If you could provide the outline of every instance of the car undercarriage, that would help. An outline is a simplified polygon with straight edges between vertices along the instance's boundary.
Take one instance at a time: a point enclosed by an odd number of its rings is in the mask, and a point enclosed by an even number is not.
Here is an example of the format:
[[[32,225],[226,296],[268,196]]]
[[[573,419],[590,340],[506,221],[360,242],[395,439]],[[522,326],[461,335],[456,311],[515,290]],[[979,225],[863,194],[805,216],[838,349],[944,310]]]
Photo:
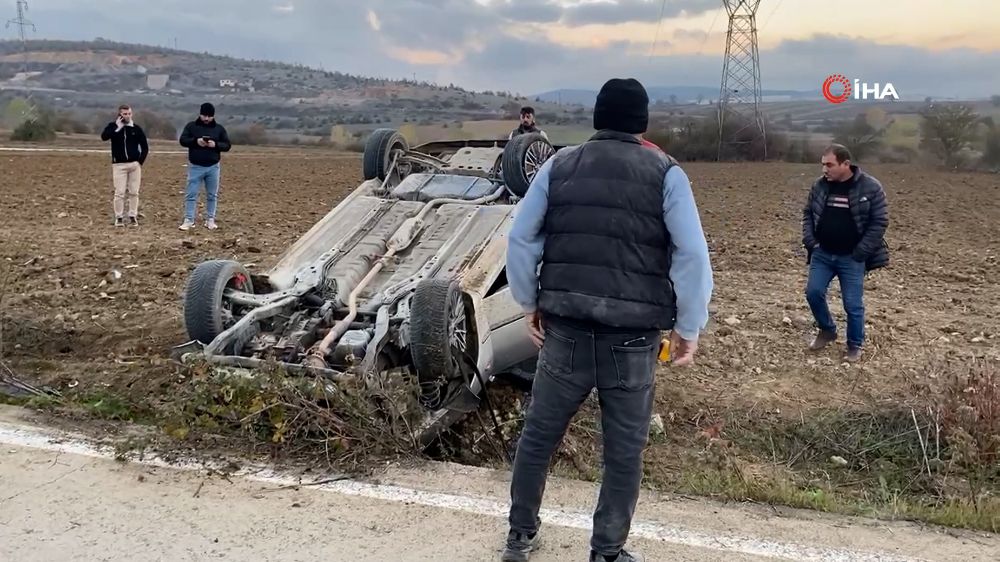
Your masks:
[[[424,442],[477,406],[485,386],[504,374],[530,379],[538,351],[529,338],[523,314],[510,295],[505,276],[506,237],[517,201],[525,195],[533,175],[557,149],[538,133],[507,140],[450,141],[429,143],[412,148],[395,129],[378,129],[369,137],[363,157],[363,182],[293,243],[269,270],[255,274],[234,260],[208,260],[196,266],[185,287],[184,316],[190,342],[178,348],[179,353],[199,356],[216,365],[247,371],[274,363],[292,375],[317,375],[335,384],[351,380],[384,380],[396,376],[408,376],[417,381],[420,405],[426,410],[426,422],[417,431]]]

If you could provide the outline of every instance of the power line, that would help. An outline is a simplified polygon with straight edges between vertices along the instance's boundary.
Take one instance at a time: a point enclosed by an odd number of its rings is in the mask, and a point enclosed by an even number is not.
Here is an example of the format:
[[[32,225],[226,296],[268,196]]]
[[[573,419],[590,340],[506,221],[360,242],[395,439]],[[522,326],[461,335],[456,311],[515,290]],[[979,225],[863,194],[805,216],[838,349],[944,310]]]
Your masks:
[[[29,26],[33,31],[37,31],[35,24],[26,18],[25,14],[28,10],[28,5],[27,0],[17,0],[16,4],[17,8],[17,14],[16,18],[7,21],[4,28],[8,28],[13,24],[18,28],[19,38],[22,45],[22,51],[24,59],[23,63],[24,67],[22,71],[27,72],[28,68],[27,49],[27,36],[26,31]]]
[[[765,19],[761,26],[760,25],[759,30],[763,30],[769,22],[771,18],[781,5],[784,0],[778,0],[774,7]]]
[[[22,48],[22,55],[23,59],[22,66],[23,77],[27,90],[26,98],[28,103],[28,109],[24,112],[23,117],[28,121],[35,121],[36,115],[28,73],[29,69],[29,64],[27,44],[27,29],[30,27],[33,31],[37,31],[35,24],[25,17],[28,7],[27,0],[17,0],[16,4],[17,8],[17,14],[16,18],[6,21],[5,28],[9,28],[13,23],[18,29],[18,33]]]
[[[658,20],[653,42],[651,46],[650,55],[650,63],[654,55],[656,46],[658,42],[660,31],[661,28],[666,5],[666,0],[663,0],[661,4],[660,14]]]
[[[716,10],[708,31],[704,38],[700,47],[697,54],[702,56],[705,45],[710,38],[716,24],[718,17],[722,10]]]
[[[17,0],[16,4],[17,8],[17,17],[7,21],[5,27],[9,28],[12,23],[19,28],[19,37],[22,43],[26,42],[26,28],[31,27],[33,31],[37,31],[35,26],[25,15],[28,10],[28,5],[27,0]]]
[[[761,159],[766,159],[766,139],[761,109],[762,95],[757,34],[756,16],[761,0],[722,0],[729,16],[729,22],[719,101],[719,146],[718,159],[722,160],[727,151],[726,147],[735,144],[749,144],[752,150],[759,147]],[[727,117],[735,118],[737,130],[727,132],[725,126]]]

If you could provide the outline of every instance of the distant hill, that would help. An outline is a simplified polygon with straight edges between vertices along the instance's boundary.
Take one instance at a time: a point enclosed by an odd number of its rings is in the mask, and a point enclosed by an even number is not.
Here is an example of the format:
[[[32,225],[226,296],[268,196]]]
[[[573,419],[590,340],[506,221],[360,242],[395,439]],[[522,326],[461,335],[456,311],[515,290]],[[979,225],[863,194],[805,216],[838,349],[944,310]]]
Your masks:
[[[423,125],[474,120],[516,120],[519,107],[529,103],[545,114],[549,123],[570,125],[581,120],[582,108],[568,104],[562,106],[507,92],[471,91],[458,86],[361,76],[270,61],[245,59],[98,39],[94,41],[33,40],[29,42],[24,56],[19,41],[0,41],[0,104],[31,91],[33,97],[86,121],[105,122],[120,102],[132,103],[138,113],[153,111],[179,126],[193,117],[203,100],[216,103],[220,120],[237,127],[258,124],[271,131],[327,136],[333,126],[342,125],[355,134],[379,126]]]
[[[651,86],[646,89],[652,102],[669,102],[673,99],[678,103],[688,103],[697,102],[700,98],[704,104],[711,100],[717,100],[719,96],[719,87],[691,86]],[[593,107],[598,91],[582,89],[559,89],[530,96],[550,103],[577,104],[587,107]],[[819,100],[820,93],[818,89],[813,91],[783,90],[762,90],[763,97],[784,101],[809,100]]]

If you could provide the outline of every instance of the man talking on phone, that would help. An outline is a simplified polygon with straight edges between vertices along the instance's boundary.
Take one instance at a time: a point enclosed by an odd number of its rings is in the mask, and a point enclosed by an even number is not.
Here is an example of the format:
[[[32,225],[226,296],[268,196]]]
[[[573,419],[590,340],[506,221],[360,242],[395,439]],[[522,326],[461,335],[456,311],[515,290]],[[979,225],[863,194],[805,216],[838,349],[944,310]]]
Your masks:
[[[671,331],[671,357],[675,366],[692,363],[700,331],[707,325],[713,283],[708,248],[688,177],[672,157],[641,144],[648,125],[648,94],[635,79],[611,79],[597,96],[593,117],[596,132],[586,143],[560,150],[542,165],[517,208],[508,241],[507,272],[512,296],[525,312],[531,337],[540,348],[530,403],[514,460],[511,494],[510,526],[502,561],[524,562],[539,543],[539,513],[550,460],[581,404],[596,386],[601,410],[604,470],[590,544],[590,562],[640,562],[643,557],[625,550],[642,478],[642,452],[647,444],[661,331]]]
[[[220,179],[220,169],[221,153],[231,150],[231,143],[225,128],[215,120],[215,107],[210,103],[201,104],[199,118],[186,125],[178,142],[188,149],[189,164],[187,178],[184,222],[178,227],[186,232],[195,226],[195,212],[202,183],[204,183],[206,194],[206,226],[210,231],[217,228],[216,220],[217,203]]]
[[[107,125],[100,135],[103,142],[111,141],[112,165],[112,177],[114,189],[113,206],[115,227],[131,226],[138,226],[138,207],[141,178],[141,167],[147,158],[149,150],[147,138],[142,128],[134,123],[132,107],[122,104],[118,109],[118,114],[115,120]],[[128,197],[128,213],[126,219],[126,193]]]

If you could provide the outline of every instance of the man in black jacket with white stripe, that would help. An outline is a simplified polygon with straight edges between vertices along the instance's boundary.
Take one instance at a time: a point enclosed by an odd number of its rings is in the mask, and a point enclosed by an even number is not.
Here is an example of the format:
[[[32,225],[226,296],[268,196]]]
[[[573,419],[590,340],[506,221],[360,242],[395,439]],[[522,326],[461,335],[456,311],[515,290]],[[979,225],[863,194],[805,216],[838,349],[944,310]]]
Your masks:
[[[116,228],[126,225],[125,197],[128,193],[128,212],[127,221],[129,226],[138,226],[138,203],[141,180],[141,168],[149,153],[148,142],[143,129],[134,123],[132,109],[127,105],[120,105],[116,120],[108,124],[101,134],[101,140],[111,142],[114,193],[113,206]]]
[[[809,347],[816,352],[837,340],[837,331],[827,303],[827,290],[834,276],[839,278],[844,308],[847,316],[847,361],[854,362],[860,360],[865,336],[865,311],[863,299],[864,280],[867,272],[887,265],[889,261],[888,248],[884,238],[889,222],[887,201],[881,182],[852,163],[849,149],[834,143],[824,151],[822,158],[823,176],[814,183],[803,211],[803,244],[807,250],[810,267],[806,291],[806,297],[820,331]]]

